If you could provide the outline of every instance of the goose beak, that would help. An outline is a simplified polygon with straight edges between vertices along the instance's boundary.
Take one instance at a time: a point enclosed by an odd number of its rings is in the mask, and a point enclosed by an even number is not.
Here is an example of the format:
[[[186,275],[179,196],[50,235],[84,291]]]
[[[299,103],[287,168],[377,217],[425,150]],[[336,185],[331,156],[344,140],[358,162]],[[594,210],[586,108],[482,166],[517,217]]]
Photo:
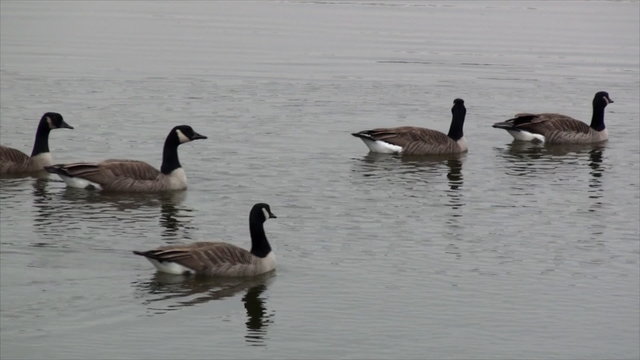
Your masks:
[[[269,218],[276,218],[278,217],[274,214],[270,212],[269,213]]]
[[[614,101],[608,97],[605,97],[605,100],[607,101],[607,105],[608,104],[614,103]]]
[[[63,128],[74,129],[74,127],[70,125],[63,120],[61,124],[60,128]]]
[[[194,136],[193,134],[192,140],[203,139],[207,139],[207,136],[202,135],[198,133],[195,133],[194,131]]]

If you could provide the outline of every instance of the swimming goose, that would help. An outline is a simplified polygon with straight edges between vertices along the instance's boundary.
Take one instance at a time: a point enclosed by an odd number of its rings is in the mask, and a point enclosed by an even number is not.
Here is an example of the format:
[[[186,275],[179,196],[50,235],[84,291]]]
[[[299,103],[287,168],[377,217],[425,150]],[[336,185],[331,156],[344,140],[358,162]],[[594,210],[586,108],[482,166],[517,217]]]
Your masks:
[[[410,155],[449,154],[466,152],[468,149],[463,133],[463,128],[466,112],[463,99],[455,99],[454,104],[451,110],[452,114],[452,119],[449,131],[446,135],[442,132],[425,128],[407,126],[392,128],[380,128],[352,133],[353,136],[360,137],[371,152],[382,153],[394,153]]]
[[[251,209],[249,219],[252,246],[250,251],[228,243],[220,242],[198,242],[182,245],[170,245],[147,251],[133,251],[134,254],[144,256],[161,272],[180,275],[231,276],[253,276],[265,273],[276,268],[275,256],[264,233],[263,223],[268,219],[277,217],[271,212],[269,204],[257,203]]]
[[[206,139],[207,137],[196,133],[189,125],[181,125],[173,128],[169,133],[164,144],[162,165],[160,171],[145,162],[133,160],[110,159],[97,163],[91,163],[85,162],[53,165],[45,168],[48,172],[58,174],[70,187],[119,192],[153,192],[186,189],[187,185],[186,175],[179,162],[177,149],[180,144],[199,139]]]
[[[44,171],[44,167],[52,164],[52,157],[48,145],[49,132],[54,129],[64,128],[73,129],[73,127],[66,123],[61,114],[53,112],[47,112],[41,117],[36,133],[35,140],[31,156],[27,155],[21,151],[10,147],[0,146],[0,174],[15,174]]]
[[[528,141],[552,144],[584,144],[600,142],[608,139],[608,133],[605,127],[604,120],[604,113],[605,107],[609,104],[613,102],[606,91],[600,91],[595,94],[593,101],[593,113],[590,126],[583,122],[564,115],[553,113],[544,113],[536,114],[526,113],[516,114],[514,118],[501,122],[496,123],[492,126],[495,128],[505,129],[515,140],[522,141]]]

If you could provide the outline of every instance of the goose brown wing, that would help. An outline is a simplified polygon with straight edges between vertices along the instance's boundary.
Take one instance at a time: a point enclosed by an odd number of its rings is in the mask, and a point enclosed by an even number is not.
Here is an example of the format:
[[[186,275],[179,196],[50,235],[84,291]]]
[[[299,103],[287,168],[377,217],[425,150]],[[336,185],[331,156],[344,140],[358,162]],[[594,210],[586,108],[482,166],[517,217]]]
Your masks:
[[[137,180],[154,180],[162,173],[152,166],[145,162],[133,160],[126,160],[110,159],[102,162],[98,165],[105,171],[108,171],[116,177],[125,177]]]
[[[379,128],[371,130],[367,133],[375,140],[379,140],[403,147],[404,149],[408,145],[415,142],[438,143],[443,143],[448,141],[449,137],[445,134],[439,131],[419,127],[403,126],[405,127],[387,128]]]
[[[545,134],[552,131],[559,132],[568,132],[589,133],[589,126],[583,122],[562,114],[548,113],[543,113],[539,114],[517,114],[513,121],[513,127],[535,133]]]
[[[29,160],[29,156],[21,151],[10,147],[0,146],[0,160],[2,163],[0,166],[0,168],[8,167],[11,164],[26,164]]]
[[[83,178],[96,183],[101,184],[109,183],[111,184],[119,181],[154,180],[162,173],[145,162],[128,160],[112,160],[106,160],[100,163],[86,163],[86,162],[57,165],[51,167],[52,171],[66,176]]]
[[[171,245],[144,252],[137,252],[137,254],[161,261],[167,261],[174,262],[200,273],[212,269],[237,265],[247,265],[251,264],[253,260],[253,256],[250,252],[246,250],[231,244],[219,242],[198,242],[193,244],[183,245]]]

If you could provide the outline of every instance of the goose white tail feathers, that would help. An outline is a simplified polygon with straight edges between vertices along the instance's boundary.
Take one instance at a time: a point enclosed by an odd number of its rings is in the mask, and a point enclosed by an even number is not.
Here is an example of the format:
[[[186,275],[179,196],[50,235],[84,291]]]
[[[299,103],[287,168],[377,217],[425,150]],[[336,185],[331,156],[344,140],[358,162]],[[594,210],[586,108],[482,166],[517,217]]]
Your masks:
[[[378,153],[388,154],[401,153],[403,149],[402,147],[382,140],[376,140],[373,134],[369,131],[362,131],[358,133],[352,133],[352,135],[361,139],[371,152]]]
[[[252,246],[250,251],[228,243],[220,242],[199,242],[182,245],[170,245],[147,251],[133,251],[134,254],[146,257],[159,272],[180,275],[218,276],[222,277],[255,276],[274,270],[276,266],[275,255],[272,250],[264,232],[263,223],[268,219],[277,217],[271,212],[270,205],[263,203],[257,203],[252,207],[249,218],[251,239]]]

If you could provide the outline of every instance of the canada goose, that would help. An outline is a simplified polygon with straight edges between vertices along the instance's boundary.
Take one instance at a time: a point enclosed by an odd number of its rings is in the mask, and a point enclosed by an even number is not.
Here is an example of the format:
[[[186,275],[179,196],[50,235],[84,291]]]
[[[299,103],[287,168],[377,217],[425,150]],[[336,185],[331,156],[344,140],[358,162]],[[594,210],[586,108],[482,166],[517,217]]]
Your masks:
[[[186,175],[179,162],[177,149],[180,144],[199,139],[207,139],[207,137],[196,133],[189,125],[181,125],[173,128],[169,133],[165,141],[163,151],[163,159],[160,171],[143,161],[111,159],[96,163],[81,162],[81,163],[60,164],[44,167],[48,172],[58,174],[70,187],[94,189],[106,191],[125,192],[153,192],[186,189],[187,185]]]
[[[263,223],[268,219],[277,217],[271,212],[269,204],[257,203],[251,209],[249,219],[252,246],[250,251],[228,243],[220,242],[198,242],[182,245],[170,245],[147,251],[133,251],[134,254],[144,256],[161,272],[180,275],[231,276],[253,276],[265,273],[275,269],[276,264],[274,255],[264,232]]]
[[[352,133],[353,136],[361,138],[371,152],[384,153],[394,153],[410,155],[449,154],[466,152],[468,149],[463,133],[463,128],[466,112],[463,99],[454,99],[454,104],[451,110],[452,114],[452,119],[449,131],[447,135],[439,131],[424,128],[407,126],[392,128],[379,128]]]
[[[37,129],[31,157],[18,150],[10,147],[0,146],[0,174],[15,174],[44,171],[45,166],[52,165],[52,157],[48,145],[49,132],[54,129],[64,128],[73,129],[73,127],[66,123],[61,114],[53,112],[47,112],[41,118]]]
[[[608,92],[600,91],[595,94],[593,101],[593,113],[590,126],[583,122],[564,115],[553,113],[542,113],[538,114],[524,113],[516,114],[514,118],[493,124],[494,128],[505,129],[515,140],[522,141],[526,141],[539,142],[551,144],[584,144],[600,142],[608,139],[608,134],[604,122],[604,113],[605,107],[614,101],[610,99]]]

